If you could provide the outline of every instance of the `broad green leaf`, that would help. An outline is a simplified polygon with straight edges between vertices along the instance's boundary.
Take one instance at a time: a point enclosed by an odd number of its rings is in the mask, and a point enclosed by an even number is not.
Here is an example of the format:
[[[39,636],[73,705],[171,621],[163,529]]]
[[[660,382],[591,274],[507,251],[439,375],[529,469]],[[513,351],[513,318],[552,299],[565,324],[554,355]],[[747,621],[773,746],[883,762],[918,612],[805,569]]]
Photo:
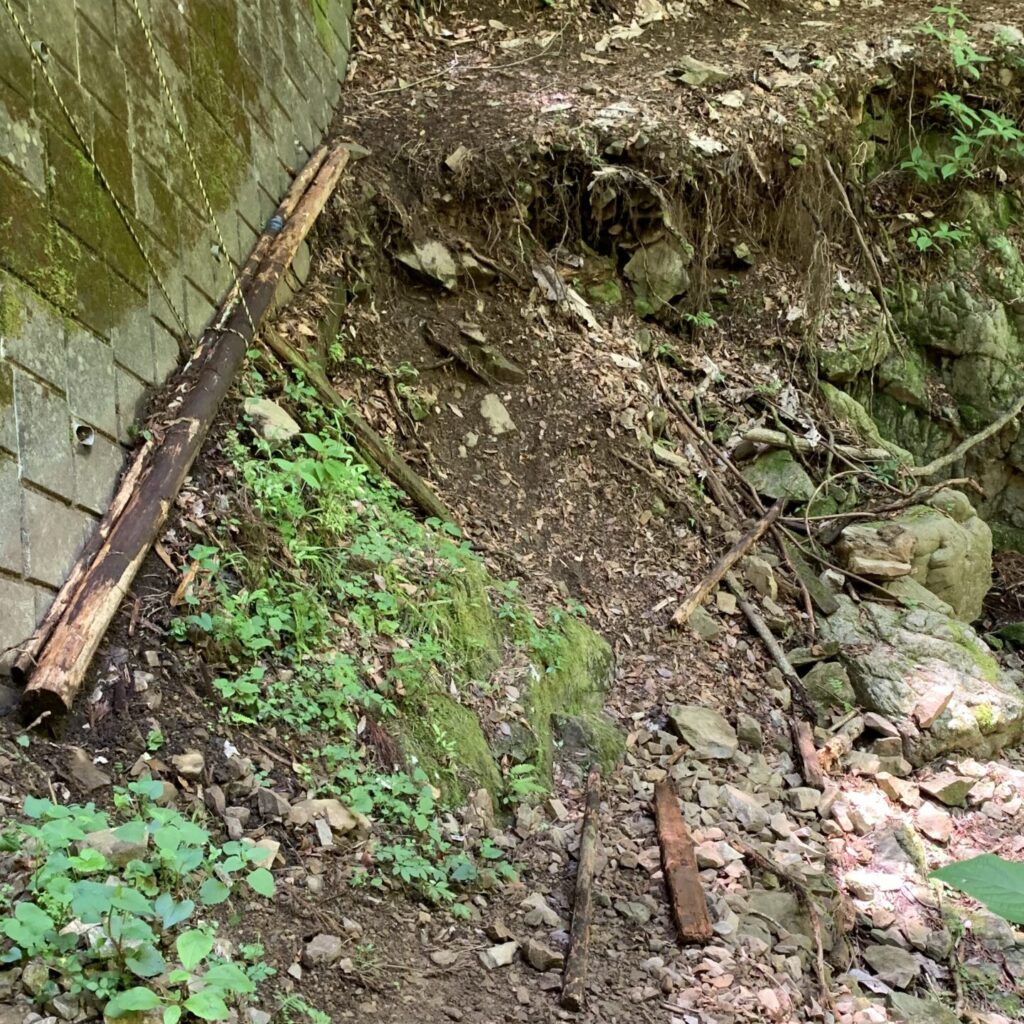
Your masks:
[[[163,1016],[163,1024],[177,1024],[182,1014],[182,1008],[177,1005],[170,1005],[165,1008]]]
[[[71,910],[84,924],[96,924],[101,922],[104,915],[111,909],[115,886],[88,880],[82,880],[75,883],[72,887]]]
[[[270,871],[265,868],[257,868],[251,872],[246,876],[246,880],[250,887],[257,893],[266,897],[273,897],[276,890],[275,881]]]
[[[144,779],[130,783],[127,788],[132,792],[151,800],[155,800],[163,794],[163,784],[159,781],[152,779]]]
[[[55,806],[50,800],[27,796],[24,801],[23,812],[27,817],[37,820],[41,818]]]
[[[930,877],[942,881],[985,905],[992,912],[1015,924],[1024,924],[1024,863],[1009,861],[993,854],[984,854],[965,861],[954,863],[931,873]]]
[[[143,821],[137,819],[126,822],[113,830],[116,837],[124,842],[135,844],[144,842],[146,835],[146,826]]]
[[[188,899],[176,902],[171,894],[166,892],[159,895],[154,904],[154,911],[161,919],[162,924],[165,929],[170,929],[188,919],[196,909],[193,901]]]
[[[90,847],[84,847],[78,855],[69,858],[69,866],[81,874],[89,874],[110,869],[106,858],[101,852]]]
[[[176,948],[183,967],[190,970],[197,966],[212,950],[214,941],[212,935],[205,931],[198,929],[191,929],[178,936],[176,940]]]
[[[200,901],[207,906],[219,904],[223,902],[230,896],[231,888],[219,880],[214,878],[207,878],[200,888],[199,895]]]
[[[204,975],[202,979],[207,986],[214,986],[224,992],[235,995],[255,993],[255,984],[237,964],[230,962],[225,962],[211,967]]]
[[[184,1007],[199,1018],[209,1021],[218,1021],[228,1019],[229,1011],[221,995],[214,988],[207,988],[190,996],[185,1002]]]
[[[143,978],[151,978],[156,977],[163,973],[166,967],[165,960],[159,951],[151,944],[147,943],[137,948],[125,958],[125,964],[136,976]]]
[[[116,1018],[130,1013],[155,1009],[163,1004],[160,998],[154,991],[144,987],[138,986],[116,994],[105,1006],[104,1016]]]
[[[112,899],[112,905],[117,909],[123,910],[129,913],[144,916],[153,915],[153,907],[152,902],[136,889],[122,885],[115,887]]]

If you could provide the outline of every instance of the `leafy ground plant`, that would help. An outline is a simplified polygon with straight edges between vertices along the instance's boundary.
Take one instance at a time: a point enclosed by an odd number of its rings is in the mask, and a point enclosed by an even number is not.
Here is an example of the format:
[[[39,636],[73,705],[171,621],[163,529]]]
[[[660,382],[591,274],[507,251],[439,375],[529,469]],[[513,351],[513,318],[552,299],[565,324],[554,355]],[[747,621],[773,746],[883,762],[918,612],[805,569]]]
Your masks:
[[[1024,864],[1007,860],[993,854],[984,854],[965,861],[953,863],[931,873],[930,878],[943,882],[976,900],[992,912],[1013,923],[1024,924]]]
[[[116,793],[120,822],[115,824],[93,805],[60,805],[45,799],[26,798],[22,820],[0,834],[0,850],[26,869],[25,886],[0,904],[1,963],[19,966],[42,965],[47,975],[37,994],[42,1003],[65,991],[115,1018],[142,1011],[162,1011],[164,1024],[176,1024],[185,1014],[208,1021],[227,1020],[232,1007],[255,995],[257,983],[274,972],[262,962],[262,946],[245,947],[242,961],[217,953],[216,922],[207,917],[208,908],[227,902],[240,887],[248,896],[272,897],[276,888],[272,874],[261,863],[268,851],[239,841],[217,845],[206,830],[173,810],[153,803],[163,792],[162,783],[143,779]]]

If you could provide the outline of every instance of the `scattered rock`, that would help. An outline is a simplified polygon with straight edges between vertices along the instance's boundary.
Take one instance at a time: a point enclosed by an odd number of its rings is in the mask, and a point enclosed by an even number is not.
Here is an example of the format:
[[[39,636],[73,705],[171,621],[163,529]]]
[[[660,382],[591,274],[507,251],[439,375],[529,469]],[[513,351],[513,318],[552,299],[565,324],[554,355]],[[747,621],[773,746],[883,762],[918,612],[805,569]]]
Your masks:
[[[896,992],[888,996],[894,1019],[905,1024],[959,1024],[960,1018],[956,1011],[936,998],[919,998],[903,993]]]
[[[565,958],[562,953],[530,938],[521,949],[523,957],[535,970],[543,972],[562,967]]]
[[[69,782],[82,793],[87,793],[112,785],[111,777],[97,767],[89,755],[82,747],[73,746],[68,748],[65,758],[65,769]]]
[[[308,799],[292,805],[287,817],[287,823],[296,826],[305,826],[317,818],[325,818],[333,831],[342,835],[355,830],[362,831],[369,831],[369,821],[363,815],[352,813],[336,799]]]
[[[948,806],[957,807],[966,807],[966,799],[977,780],[973,779],[950,772],[944,772],[929,779],[919,780],[919,788],[924,794]]]
[[[126,866],[130,861],[145,858],[149,840],[149,833],[144,833],[141,839],[137,841],[130,840],[119,837],[112,828],[88,833],[78,842],[79,849],[87,848],[97,851],[103,855],[111,866],[118,869]]]
[[[524,918],[525,923],[531,927],[543,926],[549,928],[556,928],[561,926],[561,918],[547,903],[543,895],[539,893],[533,893],[520,903],[520,907],[527,911]]]
[[[651,244],[639,247],[622,270],[634,289],[634,305],[639,315],[653,315],[689,289],[690,279],[687,268],[692,257],[692,251],[686,251],[676,240],[665,237]]]
[[[675,81],[694,87],[698,87],[719,84],[730,77],[730,72],[720,67],[690,56],[681,56],[678,61],[676,66],[666,71],[666,76]]]
[[[700,606],[693,611],[687,621],[687,626],[703,640],[710,642],[720,639],[723,633],[723,629],[714,618],[704,607]]]
[[[452,950],[436,950],[430,954],[429,959],[436,965],[442,967],[448,967],[454,964],[459,958],[459,952]]]
[[[413,248],[396,252],[396,259],[419,276],[440,284],[449,291],[453,291],[457,286],[458,267],[450,250],[441,242],[433,240],[413,244]]]
[[[287,817],[291,810],[291,806],[287,799],[273,790],[261,787],[256,792],[257,811],[262,817],[275,817],[282,818]]]
[[[796,811],[807,812],[818,810],[817,809],[821,799],[821,794],[819,790],[808,787],[800,787],[790,790],[787,795],[790,803]]]
[[[749,715],[741,712],[737,716],[736,730],[739,741],[756,750],[763,750],[764,740],[761,725],[756,719]]]
[[[693,749],[697,757],[713,759],[731,759],[737,751],[738,739],[735,731],[722,715],[712,709],[694,705],[673,705],[668,709],[667,714],[679,734]]]
[[[170,757],[170,762],[177,774],[183,778],[190,780],[196,780],[201,777],[205,766],[203,754],[197,750],[189,750],[184,753]]]
[[[938,687],[929,691],[918,701],[912,713],[919,728],[924,729],[930,728],[938,718],[947,708],[955,692],[952,687]]]
[[[907,807],[916,807],[920,805],[921,800],[917,786],[913,783],[894,776],[886,772],[880,772],[875,777],[877,784],[891,799],[900,803]]]
[[[769,820],[769,815],[752,795],[732,785],[722,787],[722,801],[725,809],[730,816],[737,821],[748,831],[756,833],[767,827]]]
[[[479,408],[480,414],[487,424],[491,435],[497,437],[517,430],[516,425],[498,396],[493,393],[487,393],[481,401]]]
[[[303,965],[309,968],[332,965],[342,958],[344,947],[344,943],[340,936],[324,933],[320,933],[307,943],[303,951],[302,958]]]
[[[933,804],[925,802],[920,808],[915,817],[917,828],[935,842],[946,844],[952,835],[953,825],[952,819],[949,813]]]
[[[912,569],[911,560],[914,551],[915,539],[913,535],[894,522],[888,522],[850,525],[843,530],[836,550],[844,568],[855,574],[884,579],[890,579],[910,575]]]
[[[520,945],[515,941],[509,941],[480,952],[479,957],[482,963],[488,970],[492,970],[510,965],[513,961]]]
[[[865,948],[863,952],[864,958],[878,977],[892,987],[900,989],[906,989],[919,974],[920,966],[918,959],[908,951],[892,945],[872,945]]]
[[[258,397],[248,397],[243,404],[244,412],[253,422],[253,427],[256,433],[271,445],[276,446],[286,444],[301,433],[301,427],[292,416],[277,403],[269,399]]]
[[[743,563],[743,574],[758,593],[773,600],[778,598],[778,586],[772,566],[763,558],[756,556],[748,556]]]

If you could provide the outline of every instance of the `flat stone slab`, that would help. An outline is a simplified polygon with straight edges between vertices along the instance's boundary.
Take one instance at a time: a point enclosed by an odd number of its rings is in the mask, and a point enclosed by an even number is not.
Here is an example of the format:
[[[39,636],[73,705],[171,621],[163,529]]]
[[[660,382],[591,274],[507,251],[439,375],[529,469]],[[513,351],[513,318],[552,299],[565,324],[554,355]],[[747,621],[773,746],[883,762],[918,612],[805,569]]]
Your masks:
[[[711,709],[697,705],[673,705],[668,709],[667,713],[676,730],[685,742],[691,746],[698,758],[727,760],[733,757],[738,747],[738,738],[735,730],[721,714]]]

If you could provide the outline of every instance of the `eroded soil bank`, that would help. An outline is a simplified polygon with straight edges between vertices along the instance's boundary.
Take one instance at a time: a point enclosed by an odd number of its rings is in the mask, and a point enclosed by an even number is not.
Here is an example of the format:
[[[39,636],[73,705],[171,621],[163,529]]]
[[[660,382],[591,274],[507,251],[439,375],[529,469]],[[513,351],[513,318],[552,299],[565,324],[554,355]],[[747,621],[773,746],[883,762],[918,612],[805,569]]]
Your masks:
[[[1017,121],[1023,53],[1010,9],[972,3],[953,19],[924,5],[643,3],[531,11],[511,5],[415,13],[400,5],[365,5],[358,20],[360,48],[337,130],[364,150],[318,232],[308,279],[272,327],[325,367],[338,391],[431,482],[459,524],[422,523],[401,496],[362,466],[303,380],[258,351],[96,666],[94,683],[61,741],[25,737],[5,719],[5,808],[31,795],[155,819],[166,804],[205,824],[215,843],[256,841],[272,851],[273,896],[244,888],[196,913],[238,949],[262,941],[251,959],[277,971],[236,1001],[241,1018],[480,1022],[571,1018],[558,1006],[587,765],[603,764],[602,845],[586,1021],[875,1021],[1018,1020],[1024,945],[1012,924],[927,879],[930,869],[986,851],[1022,858],[1019,619],[1022,444],[1013,419],[932,475],[912,472],[1001,420],[1022,396]],[[650,802],[655,782],[670,778],[693,834],[716,937],[706,946],[679,948],[669,912]],[[669,622],[677,605],[765,506],[787,501],[781,528],[736,568],[736,582],[794,664],[797,679],[780,673],[726,585],[681,629]],[[12,1024],[32,1012],[80,1021],[97,1012],[93,996],[68,1003],[68,971],[43,953],[0,974]],[[810,787],[790,737],[793,719],[812,723],[828,781]],[[23,849],[8,853],[17,900],[37,866]],[[112,788],[149,778],[160,784],[127,806]],[[176,892],[196,895],[216,856]]]

